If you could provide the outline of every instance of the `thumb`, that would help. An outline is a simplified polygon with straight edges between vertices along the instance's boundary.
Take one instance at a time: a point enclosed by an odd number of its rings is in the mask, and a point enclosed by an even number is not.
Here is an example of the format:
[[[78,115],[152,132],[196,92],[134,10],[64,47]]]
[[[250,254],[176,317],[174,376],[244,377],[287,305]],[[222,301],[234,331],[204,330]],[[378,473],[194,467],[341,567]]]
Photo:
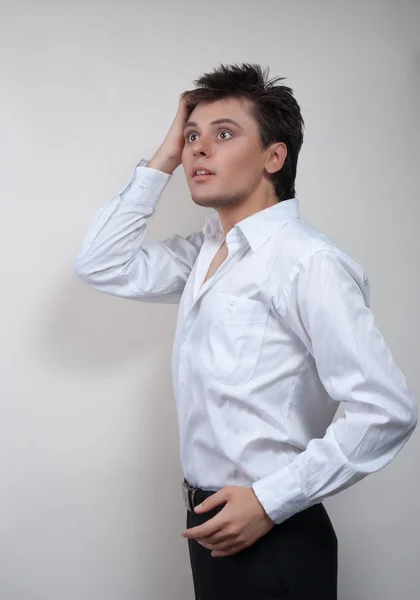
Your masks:
[[[209,511],[218,506],[227,500],[226,497],[225,488],[221,490],[210,496],[201,503],[194,508],[194,512],[201,513]]]

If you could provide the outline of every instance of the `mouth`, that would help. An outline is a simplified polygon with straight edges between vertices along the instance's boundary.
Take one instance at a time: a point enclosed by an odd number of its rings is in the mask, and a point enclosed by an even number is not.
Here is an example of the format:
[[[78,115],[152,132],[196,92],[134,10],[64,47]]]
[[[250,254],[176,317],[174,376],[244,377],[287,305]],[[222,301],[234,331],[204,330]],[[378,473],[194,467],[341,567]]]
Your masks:
[[[211,170],[204,167],[194,167],[194,168],[191,175],[192,175],[192,179],[196,181],[204,181],[215,175],[215,173]]]
[[[216,175],[212,173],[210,174],[205,174],[197,175],[193,175],[193,180],[198,182],[203,181],[209,180],[211,178],[215,176]]]

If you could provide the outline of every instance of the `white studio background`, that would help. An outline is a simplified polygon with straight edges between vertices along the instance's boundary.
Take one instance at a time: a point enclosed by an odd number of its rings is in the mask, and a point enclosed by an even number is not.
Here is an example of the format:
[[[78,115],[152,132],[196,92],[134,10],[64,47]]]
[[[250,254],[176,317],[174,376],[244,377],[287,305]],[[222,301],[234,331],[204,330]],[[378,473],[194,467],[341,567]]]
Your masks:
[[[417,398],[419,394],[419,189],[420,3],[414,1],[349,1],[214,0],[210,3],[119,0],[53,0],[27,1],[0,0],[0,133],[1,245],[0,600],[192,600],[193,592],[182,503],[177,421],[169,367],[177,307],[121,300],[89,290],[74,276],[72,265],[88,223],[107,200],[122,189],[139,159],[151,156],[163,140],[175,114],[180,92],[193,87],[192,80],[222,63],[253,62],[271,67],[270,76],[284,75],[300,103],[307,127],[299,163],[297,189],[302,216],[327,234],[364,266],[371,280],[372,305],[379,326]],[[340,540],[339,600],[414,600],[418,599],[419,537],[418,431],[389,467],[325,502]],[[200,230],[206,213],[192,202],[181,166],[165,191],[148,231],[150,240]]]

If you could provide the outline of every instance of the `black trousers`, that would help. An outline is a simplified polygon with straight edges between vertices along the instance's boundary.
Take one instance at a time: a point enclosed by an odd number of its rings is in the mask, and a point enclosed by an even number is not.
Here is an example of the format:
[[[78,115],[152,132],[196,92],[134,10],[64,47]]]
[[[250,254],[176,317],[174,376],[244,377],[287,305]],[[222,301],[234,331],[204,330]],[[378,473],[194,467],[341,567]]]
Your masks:
[[[338,543],[335,531],[325,508],[322,502],[296,514],[281,524],[277,524],[265,535],[247,548],[230,556],[212,557],[210,549],[205,548],[196,540],[188,539],[189,552],[196,600],[337,600]],[[187,511],[187,528],[195,527],[209,520],[222,510],[224,504],[210,511],[199,515],[191,511]],[[214,492],[200,490],[195,496],[194,505],[198,504]]]

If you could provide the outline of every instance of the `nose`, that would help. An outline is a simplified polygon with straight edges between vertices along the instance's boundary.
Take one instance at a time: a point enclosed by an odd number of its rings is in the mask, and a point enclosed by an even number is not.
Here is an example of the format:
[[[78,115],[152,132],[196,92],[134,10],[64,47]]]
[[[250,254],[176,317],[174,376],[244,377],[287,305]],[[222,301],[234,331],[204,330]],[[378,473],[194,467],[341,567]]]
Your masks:
[[[193,146],[193,152],[194,156],[210,156],[211,152],[211,142],[209,141],[204,140],[201,136]]]

